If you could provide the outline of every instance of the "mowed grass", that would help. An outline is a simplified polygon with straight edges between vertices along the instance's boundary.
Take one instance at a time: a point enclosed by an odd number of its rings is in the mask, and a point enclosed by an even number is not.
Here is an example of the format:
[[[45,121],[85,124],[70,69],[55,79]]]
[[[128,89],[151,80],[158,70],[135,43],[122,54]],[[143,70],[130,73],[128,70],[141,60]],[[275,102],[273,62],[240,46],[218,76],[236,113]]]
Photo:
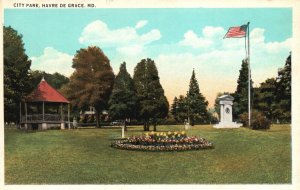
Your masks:
[[[262,184],[291,183],[291,134],[289,125],[276,125],[267,131],[255,131],[244,128],[234,129],[215,129],[210,126],[196,126],[188,131],[188,135],[195,135],[206,138],[214,143],[215,149],[197,151],[175,152],[146,152],[119,150],[110,147],[111,141],[121,136],[121,129],[117,128],[67,130],[52,130],[27,133],[14,129],[5,129],[5,184],[12,184],[233,184]],[[158,131],[168,131],[183,130],[183,126],[159,126]],[[143,133],[142,127],[129,127],[128,135],[139,135]]]

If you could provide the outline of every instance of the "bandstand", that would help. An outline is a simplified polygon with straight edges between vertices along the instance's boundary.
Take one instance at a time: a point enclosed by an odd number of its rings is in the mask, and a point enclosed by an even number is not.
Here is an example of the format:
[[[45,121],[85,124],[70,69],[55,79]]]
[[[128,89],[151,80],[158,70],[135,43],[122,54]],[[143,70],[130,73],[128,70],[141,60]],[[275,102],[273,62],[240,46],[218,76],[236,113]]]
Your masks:
[[[69,101],[55,89],[46,82],[43,78],[36,88],[27,96],[23,98],[22,102],[20,104],[20,122],[21,126],[27,130],[44,130],[54,128],[59,128],[61,129],[70,128],[70,110]]]

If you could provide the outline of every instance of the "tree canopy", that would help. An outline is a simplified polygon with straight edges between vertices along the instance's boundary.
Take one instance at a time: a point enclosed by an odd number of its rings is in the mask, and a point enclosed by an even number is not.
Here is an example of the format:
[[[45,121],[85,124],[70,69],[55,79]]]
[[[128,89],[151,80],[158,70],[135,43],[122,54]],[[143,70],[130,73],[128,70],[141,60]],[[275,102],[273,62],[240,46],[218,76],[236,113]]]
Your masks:
[[[193,69],[192,75],[190,81],[189,88],[189,92],[188,90],[187,95],[188,113],[189,119],[191,124],[194,125],[195,122],[203,123],[207,123],[209,119],[209,116],[207,110],[208,102],[205,98],[200,91],[199,85],[195,75],[195,71]]]
[[[148,58],[140,61],[135,68],[134,75],[133,79],[135,84],[138,99],[139,103],[139,116],[144,122],[144,130],[147,131],[149,130],[149,124],[150,118],[155,126],[156,126],[157,119],[165,118],[168,113],[169,105],[167,99],[164,94],[164,91],[160,83],[157,69],[154,61]]]
[[[233,110],[233,117],[234,119],[238,119],[240,114],[245,113],[243,112],[248,112],[248,63],[247,59],[243,59],[242,62],[241,68],[239,72],[240,72],[237,82],[237,86],[236,90],[233,95],[234,99]],[[253,97],[253,90],[252,83],[253,85],[252,78],[250,82],[251,88],[251,97]],[[251,103],[253,101],[252,99]]]
[[[57,72],[56,72],[53,74],[47,73],[44,71],[35,70],[30,72],[31,76],[31,83],[34,89],[37,85],[38,85],[42,78],[44,77],[45,80],[53,87],[58,90],[64,85],[65,85],[69,82],[69,78]]]
[[[129,73],[127,72],[126,68],[126,64],[125,62],[120,65],[120,69],[118,74],[115,79],[113,88],[111,96],[109,102],[109,113],[110,115],[113,119],[122,120],[124,121],[125,128],[126,126],[126,119],[128,119],[136,117],[137,110],[138,106],[136,91],[135,89],[134,82]]]
[[[3,26],[3,38],[4,60],[4,118],[5,122],[19,122],[19,115],[17,114],[19,111],[19,104],[23,96],[28,94],[31,90],[30,86],[30,76],[29,69],[30,71],[31,62],[25,52],[24,44],[22,39],[22,35],[20,34],[10,26],[9,27]]]
[[[69,84],[63,89],[65,93],[71,102],[73,106],[75,106],[84,109],[90,106],[94,107],[96,111],[96,126],[99,127],[100,125],[100,114],[107,106],[108,100],[112,90],[113,86],[114,78],[114,74],[112,68],[111,68],[109,59],[107,57],[99,47],[91,46],[89,48],[83,49],[78,50],[73,59],[73,64],[72,66],[75,70],[73,74],[71,75]]]

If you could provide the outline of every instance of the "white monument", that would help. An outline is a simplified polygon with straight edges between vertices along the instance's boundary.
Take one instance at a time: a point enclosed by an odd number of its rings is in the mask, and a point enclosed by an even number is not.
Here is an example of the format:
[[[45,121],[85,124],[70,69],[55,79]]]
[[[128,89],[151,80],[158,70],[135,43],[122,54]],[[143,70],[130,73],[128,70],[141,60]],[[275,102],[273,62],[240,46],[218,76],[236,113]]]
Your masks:
[[[220,106],[220,117],[221,115],[220,122],[212,127],[216,128],[238,128],[242,126],[243,125],[235,122],[232,122],[232,107],[234,98],[232,96],[228,95],[224,95],[219,97],[218,98]]]

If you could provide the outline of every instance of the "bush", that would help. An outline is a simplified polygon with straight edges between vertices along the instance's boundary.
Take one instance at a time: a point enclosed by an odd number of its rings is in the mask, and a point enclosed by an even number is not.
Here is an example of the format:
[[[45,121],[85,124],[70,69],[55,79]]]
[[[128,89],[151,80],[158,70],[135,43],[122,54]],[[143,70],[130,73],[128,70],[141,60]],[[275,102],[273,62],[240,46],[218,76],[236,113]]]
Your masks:
[[[254,111],[251,114],[251,124],[250,128],[255,130],[258,129],[270,129],[271,122],[266,117],[262,112]],[[244,126],[249,127],[248,118],[248,113],[246,112],[240,115],[240,119],[243,125]]]

